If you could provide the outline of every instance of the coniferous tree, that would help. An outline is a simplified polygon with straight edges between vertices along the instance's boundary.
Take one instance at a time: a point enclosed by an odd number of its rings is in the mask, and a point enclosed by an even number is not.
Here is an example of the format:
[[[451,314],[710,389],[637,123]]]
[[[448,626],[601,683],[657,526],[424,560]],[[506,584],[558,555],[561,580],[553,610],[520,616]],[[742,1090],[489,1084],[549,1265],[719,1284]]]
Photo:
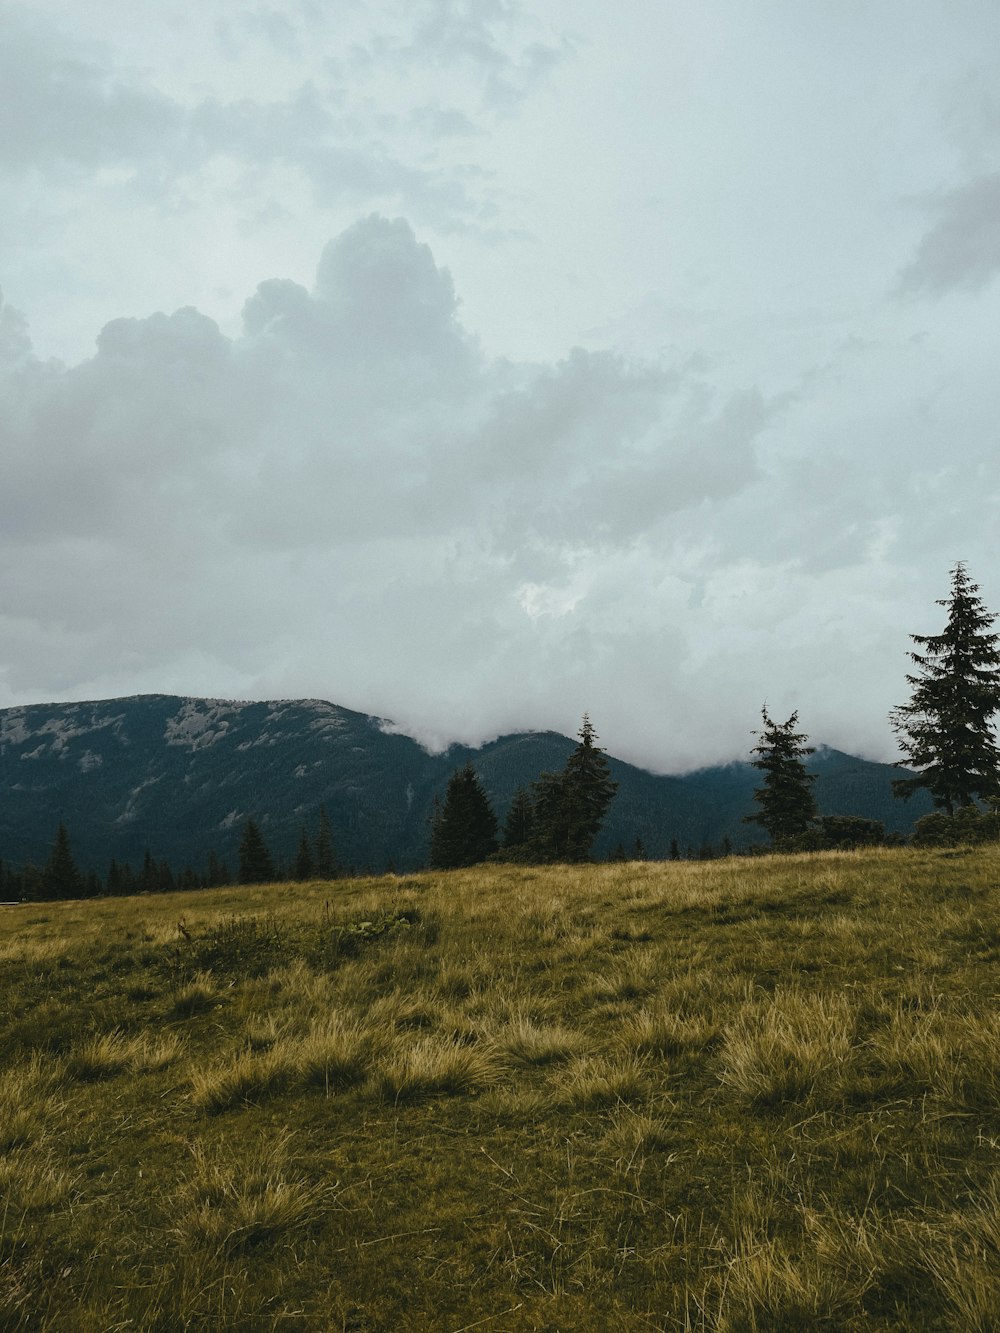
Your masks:
[[[607,757],[596,744],[597,736],[588,715],[584,714],[577,746],[571,754],[563,771],[559,774],[543,773],[534,785],[536,831],[534,842],[543,861],[581,862],[588,859],[593,844],[618,785],[610,776]]]
[[[143,865],[139,878],[139,888],[141,892],[150,893],[157,892],[159,885],[159,871],[150,851],[147,847],[144,852]]]
[[[671,838],[669,853],[669,859],[673,861],[677,861],[681,859],[681,856],[678,841],[676,836]]]
[[[227,864],[219,858],[217,852],[211,848],[208,855],[208,861],[206,877],[206,887],[224,886],[230,884],[231,880],[229,869]]]
[[[497,850],[497,821],[485,791],[471,763],[453,773],[447,785],[444,802],[438,807],[432,820],[429,865],[436,869],[456,868],[479,864]]]
[[[815,752],[813,747],[805,746],[806,735],[795,731],[799,713],[795,712],[782,724],[773,722],[764,706],[762,710],[763,730],[754,733],[759,739],[751,764],[764,774],[762,785],[754,792],[754,799],[761,807],[758,813],[744,816],[744,822],[760,824],[775,842],[804,833],[817,812],[812,790],[815,775],[806,772],[804,757]]]
[[[60,820],[50,856],[42,872],[42,889],[45,897],[60,899],[81,897],[84,890],[84,879],[76,865],[72,855],[68,833],[65,824]]]
[[[516,791],[506,817],[503,832],[503,848],[508,849],[520,849],[531,843],[535,822],[533,805],[528,792],[523,786],[519,786]]]
[[[292,876],[294,880],[301,882],[312,879],[315,867],[312,850],[304,823],[300,830],[299,843],[293,863]]]
[[[321,806],[319,812],[318,827],[315,846],[315,873],[317,878],[326,880],[335,878],[338,872],[330,824],[325,807]]]
[[[1000,709],[1000,636],[988,631],[997,617],[983,606],[978,586],[970,580],[962,561],[951,572],[951,596],[935,603],[948,609],[947,624],[940,635],[910,635],[925,651],[908,654],[918,669],[906,677],[913,691],[909,702],[894,709],[889,718],[907,758],[897,763],[918,770],[916,776],[893,781],[894,794],[907,800],[916,790],[927,789],[936,807],[951,816],[960,808],[1000,794],[1000,754],[991,720]]]
[[[243,836],[239,849],[239,883],[244,884],[263,883],[275,881],[274,863],[258,826],[251,817],[245,821]]]

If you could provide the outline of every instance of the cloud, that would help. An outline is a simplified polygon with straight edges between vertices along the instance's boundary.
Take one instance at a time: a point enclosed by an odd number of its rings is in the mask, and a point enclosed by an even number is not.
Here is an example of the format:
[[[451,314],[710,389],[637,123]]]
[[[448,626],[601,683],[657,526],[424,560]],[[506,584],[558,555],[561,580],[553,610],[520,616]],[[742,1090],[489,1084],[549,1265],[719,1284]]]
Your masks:
[[[132,163],[160,157],[183,130],[183,110],[168,98],[121,77],[85,47],[28,19],[23,11],[6,6],[0,9],[0,82],[4,89],[4,133],[0,138],[0,168],[8,171],[85,169],[92,171],[109,164]]]
[[[954,290],[979,291],[991,282],[1000,269],[1000,171],[979,177],[960,187],[944,194],[933,202],[938,219],[922,239],[913,258],[900,275],[897,288],[900,292],[938,296]]]
[[[659,550],[671,515],[740,492],[755,476],[754,443],[770,412],[757,393],[715,403],[679,372],[578,349],[554,367],[489,360],[461,324],[454,282],[404,220],[370,215],[337,236],[322,252],[312,290],[283,278],[263,281],[244,306],[244,333],[230,339],[194,308],[107,323],[92,358],[70,367],[34,359],[22,317],[3,307],[0,326],[8,353],[1,385],[5,484],[0,501],[5,607],[18,626],[16,654],[5,663],[8,691],[59,694],[68,689],[179,688],[197,690],[214,675],[290,692],[312,670],[309,690],[381,712],[392,699],[439,731],[490,729],[498,716],[514,725],[515,702],[502,702],[504,677],[531,659],[542,680],[521,721],[541,725],[559,667],[579,674],[565,655],[603,642],[586,623],[594,610],[612,606],[617,585],[607,577],[637,541]]]
[[[986,581],[1000,509],[991,443],[997,396],[969,395],[968,383],[995,383],[989,340],[926,338],[851,340],[787,391],[721,386],[714,363],[688,346],[675,364],[578,347],[550,364],[491,358],[465,326],[455,281],[405,219],[365,215],[324,246],[311,284],[271,276],[247,296],[241,330],[230,335],[194,307],[107,322],[90,357],[69,366],[36,357],[23,315],[0,305],[0,605],[3,609],[0,702],[155,691],[259,697],[319,696],[387,717],[434,740],[478,740],[521,726],[573,728],[587,707],[613,750],[657,768],[677,769],[743,754],[765,698],[783,716],[796,706],[814,738],[886,757],[892,749],[884,715],[902,696],[908,633],[935,627],[933,604],[956,557]],[[962,353],[965,376],[943,373]]]
[[[83,41],[40,21],[20,6],[0,6],[0,80],[5,90],[5,132],[0,141],[0,173],[17,182],[42,177],[55,184],[89,177],[98,182],[98,193],[128,192],[165,210],[190,209],[207,188],[217,193],[222,178],[228,195],[253,200],[256,213],[261,211],[261,190],[275,202],[288,190],[281,173],[296,173],[321,205],[400,205],[416,217],[453,227],[475,227],[482,216],[489,186],[471,163],[439,161],[433,146],[474,135],[476,129],[463,107],[429,103],[424,91],[415,90],[412,104],[374,114],[351,76],[334,60],[327,79],[307,79],[281,96],[229,97],[210,94],[192,102],[160,91],[136,71],[120,67],[109,47]],[[261,12],[256,27],[272,42],[291,42],[288,17]],[[427,36],[416,39],[413,59],[435,62],[436,41]],[[515,66],[497,50],[491,63],[501,84]],[[410,141],[415,134],[424,151],[415,156]],[[219,172],[220,163],[234,163],[238,172]],[[469,17],[462,22],[470,29],[481,25]]]

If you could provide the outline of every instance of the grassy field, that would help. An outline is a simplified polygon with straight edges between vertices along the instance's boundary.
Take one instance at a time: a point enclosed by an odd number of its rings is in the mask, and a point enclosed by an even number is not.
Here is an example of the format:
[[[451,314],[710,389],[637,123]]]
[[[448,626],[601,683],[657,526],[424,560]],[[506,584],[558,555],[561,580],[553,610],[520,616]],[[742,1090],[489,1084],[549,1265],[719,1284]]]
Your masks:
[[[75,1329],[592,1330],[997,1329],[1000,1315],[1000,848],[966,851],[881,851],[697,863],[508,868],[0,909],[0,1329]]]

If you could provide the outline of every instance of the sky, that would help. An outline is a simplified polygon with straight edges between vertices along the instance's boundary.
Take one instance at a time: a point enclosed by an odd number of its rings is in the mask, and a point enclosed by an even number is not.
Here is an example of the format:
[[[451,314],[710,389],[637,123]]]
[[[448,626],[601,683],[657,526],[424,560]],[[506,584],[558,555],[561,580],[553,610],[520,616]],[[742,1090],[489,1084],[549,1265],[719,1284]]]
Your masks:
[[[664,773],[747,757],[763,704],[820,743],[883,760],[898,755],[886,714],[907,697],[909,634],[939,631],[952,566],[964,559],[988,607],[1000,609],[1000,7],[988,0],[498,0],[88,0],[0,1],[0,460],[0,706],[153,693],[236,698],[318,697],[385,718],[434,747],[545,727],[574,734],[586,709],[609,752]]]

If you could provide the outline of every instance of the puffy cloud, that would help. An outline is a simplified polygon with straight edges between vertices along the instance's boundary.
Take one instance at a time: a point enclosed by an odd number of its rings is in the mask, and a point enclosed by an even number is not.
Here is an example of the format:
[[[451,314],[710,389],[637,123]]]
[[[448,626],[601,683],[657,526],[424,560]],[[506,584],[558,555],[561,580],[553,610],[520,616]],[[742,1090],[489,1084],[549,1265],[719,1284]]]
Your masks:
[[[68,367],[35,358],[22,316],[0,307],[0,415],[6,479],[0,501],[6,697],[19,699],[175,690],[183,693],[322,696],[395,718],[437,744],[523,726],[572,728],[589,707],[613,749],[657,768],[679,768],[741,753],[765,697],[777,711],[801,706],[805,726],[820,739],[884,755],[892,750],[883,717],[900,692],[908,632],[924,626],[956,555],[986,566],[1000,503],[981,422],[967,415],[961,383],[934,380],[940,345],[847,344],[829,368],[782,396],[717,389],[696,357],[672,366],[579,348],[551,366],[488,358],[462,325],[454,282],[404,220],[368,215],[324,248],[311,289],[283,278],[263,281],[244,306],[243,332],[231,338],[194,308],[107,323],[89,360]],[[964,412],[966,429],[944,455],[939,426]],[[956,520],[972,503],[960,553],[952,550]],[[926,386],[923,403],[910,403],[915,378]]]
[[[579,678],[590,652],[607,668],[615,656],[606,630],[586,622],[627,591],[608,575],[640,540],[661,560],[671,515],[737,493],[755,477],[754,442],[770,411],[756,393],[715,404],[680,372],[579,350],[554,367],[511,364],[486,358],[461,325],[453,282],[405,222],[371,215],[340,234],[322,253],[312,291],[280,278],[262,282],[244,308],[244,333],[232,340],[194,308],[111,322],[101,331],[94,356],[71,368],[33,358],[21,318],[5,308],[0,324],[12,353],[3,379],[5,606],[19,624],[17,653],[5,666],[8,691],[39,696],[75,689],[232,688],[233,679],[287,692],[297,686],[377,711],[393,700],[437,731],[487,732],[500,721],[542,723],[560,673]],[[504,684],[531,660],[538,683],[515,703]]]

